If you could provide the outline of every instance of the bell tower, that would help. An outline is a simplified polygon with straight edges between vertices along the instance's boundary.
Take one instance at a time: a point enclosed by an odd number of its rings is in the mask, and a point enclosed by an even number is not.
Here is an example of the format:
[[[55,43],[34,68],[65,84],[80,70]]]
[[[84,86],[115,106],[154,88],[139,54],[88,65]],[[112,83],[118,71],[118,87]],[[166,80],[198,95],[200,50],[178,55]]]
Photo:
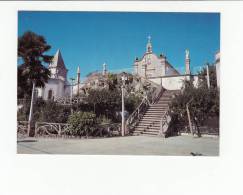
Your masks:
[[[65,81],[67,80],[67,73],[68,71],[66,67],[60,51],[59,49],[58,49],[51,62],[48,66],[49,71],[50,69],[51,74],[51,78],[57,78],[62,80]]]

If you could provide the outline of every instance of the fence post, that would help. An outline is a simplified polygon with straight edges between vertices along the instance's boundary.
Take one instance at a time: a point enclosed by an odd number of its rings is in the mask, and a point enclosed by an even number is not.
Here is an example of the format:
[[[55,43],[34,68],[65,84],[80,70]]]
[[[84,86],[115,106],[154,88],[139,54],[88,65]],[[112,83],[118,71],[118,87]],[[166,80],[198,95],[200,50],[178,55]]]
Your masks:
[[[61,136],[61,124],[58,124],[58,135]]]
[[[187,103],[186,106],[186,107],[188,119],[190,131],[193,136],[192,124],[191,123],[190,113],[189,108]]]

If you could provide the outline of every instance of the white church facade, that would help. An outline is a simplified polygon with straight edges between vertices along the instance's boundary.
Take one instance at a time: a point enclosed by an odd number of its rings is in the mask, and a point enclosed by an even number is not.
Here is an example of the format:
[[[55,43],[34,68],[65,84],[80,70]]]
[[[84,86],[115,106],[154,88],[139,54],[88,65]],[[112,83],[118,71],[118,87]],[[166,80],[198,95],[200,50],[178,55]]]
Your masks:
[[[54,56],[52,62],[49,64],[48,69],[49,69],[51,74],[49,79],[47,83],[45,83],[45,87],[41,88],[37,88],[37,91],[38,97],[42,97],[45,100],[49,100],[54,99],[58,97],[65,97],[70,95],[71,91],[71,85],[68,81],[67,76],[68,69],[67,69],[61,54],[60,50],[58,50]]]
[[[134,73],[138,75],[139,76],[147,78],[148,77],[156,77],[168,75],[179,75],[179,73],[167,60],[165,55],[161,54],[158,56],[152,52],[152,48],[151,37],[148,37],[148,42],[146,48],[146,52],[141,59],[136,58],[135,62],[134,63]]]
[[[172,90],[176,90],[181,89],[181,88],[183,84],[183,80],[193,78],[194,80],[194,84],[197,85],[197,83],[198,79],[196,75],[192,75],[191,73],[190,66],[190,59],[189,50],[186,50],[185,55],[185,72],[181,74],[181,73],[174,68],[174,67],[168,60],[164,54],[160,54],[159,56],[154,53],[153,54],[152,47],[151,38],[149,35],[148,40],[148,42],[146,46],[146,51],[142,57],[141,59],[137,58],[135,59],[134,64],[134,74],[140,77],[143,77],[148,79],[158,84],[163,86],[165,89]]]

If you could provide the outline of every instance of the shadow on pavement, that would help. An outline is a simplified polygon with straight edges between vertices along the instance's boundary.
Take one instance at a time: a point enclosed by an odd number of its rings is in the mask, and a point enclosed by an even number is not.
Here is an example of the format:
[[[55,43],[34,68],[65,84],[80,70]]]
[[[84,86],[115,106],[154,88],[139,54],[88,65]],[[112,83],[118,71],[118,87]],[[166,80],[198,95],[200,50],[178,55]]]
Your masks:
[[[26,142],[37,142],[37,140],[18,140],[17,143]]]

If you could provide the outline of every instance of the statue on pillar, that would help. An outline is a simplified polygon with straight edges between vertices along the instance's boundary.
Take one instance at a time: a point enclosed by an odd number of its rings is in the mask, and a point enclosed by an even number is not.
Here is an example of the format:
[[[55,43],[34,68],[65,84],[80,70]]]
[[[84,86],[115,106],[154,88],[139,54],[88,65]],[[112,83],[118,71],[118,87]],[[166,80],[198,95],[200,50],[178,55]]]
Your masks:
[[[103,74],[102,72],[103,76],[107,75],[107,64],[105,62],[103,65]]]
[[[186,59],[189,59],[189,50],[187,48],[185,51],[186,55]]]

